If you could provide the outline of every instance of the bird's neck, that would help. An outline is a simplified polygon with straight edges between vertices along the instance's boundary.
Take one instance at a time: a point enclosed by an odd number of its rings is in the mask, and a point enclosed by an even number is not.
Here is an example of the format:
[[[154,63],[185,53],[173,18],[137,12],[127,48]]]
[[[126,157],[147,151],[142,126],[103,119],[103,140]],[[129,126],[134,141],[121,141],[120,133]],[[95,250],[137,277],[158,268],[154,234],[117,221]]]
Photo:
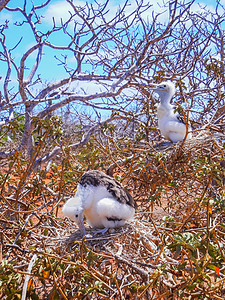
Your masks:
[[[160,102],[157,107],[157,109],[159,117],[161,117],[168,114],[168,115],[172,113],[172,114],[174,113],[174,109],[173,105],[169,104],[171,103],[165,102]]]
[[[158,93],[160,100],[161,104],[166,105],[170,105],[170,100],[171,100],[173,95],[169,93],[164,91],[162,91],[158,92]]]

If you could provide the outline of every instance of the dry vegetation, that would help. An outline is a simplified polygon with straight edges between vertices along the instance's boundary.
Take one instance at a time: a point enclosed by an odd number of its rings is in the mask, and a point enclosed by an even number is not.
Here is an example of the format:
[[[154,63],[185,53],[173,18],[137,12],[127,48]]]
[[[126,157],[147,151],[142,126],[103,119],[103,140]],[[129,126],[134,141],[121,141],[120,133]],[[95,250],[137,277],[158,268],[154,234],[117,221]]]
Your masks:
[[[42,169],[31,173],[33,159],[29,162],[17,154],[8,162],[2,163],[1,174],[1,282],[1,299],[8,299],[34,299],[224,299],[225,264],[225,231],[224,220],[225,216],[224,179],[224,149],[222,140],[223,134],[210,130],[199,131],[193,140],[175,145],[160,143],[154,145],[146,143],[134,143],[131,150],[129,139],[123,142],[123,149],[110,138],[112,131],[105,128],[91,139],[87,145],[78,151],[65,151],[54,163],[48,173]],[[86,238],[82,240],[75,224],[62,218],[60,209],[66,198],[73,194],[81,174],[88,168],[99,169],[109,172],[131,192],[139,205],[134,220],[121,229],[111,230],[102,236],[93,229],[88,229]],[[47,144],[44,134],[38,143]],[[104,145],[100,142],[102,133],[105,137]],[[41,149],[37,146],[34,155]]]
[[[134,1],[136,6],[132,10],[128,0],[112,15],[109,1],[87,3],[82,7],[71,0],[64,1],[61,11],[65,6],[71,11],[58,20],[56,15],[46,23],[43,17],[55,11],[50,4],[62,5],[60,1],[48,0],[37,6],[30,1],[0,1],[0,9],[12,18],[0,23],[0,68],[6,72],[1,74],[0,103],[0,299],[52,299],[225,299],[225,190],[224,158],[225,144],[225,97],[224,36],[225,10],[219,0],[214,10],[196,6],[196,1],[177,0],[165,2],[162,7],[147,4],[143,1]],[[106,172],[122,183],[134,197],[138,205],[134,219],[124,227],[101,234],[87,227],[87,236],[82,240],[74,222],[62,217],[61,208],[67,199],[75,193],[76,186],[83,172],[89,169],[98,169]],[[176,85],[175,101],[186,120],[191,119],[194,139],[175,144],[165,143],[157,129],[156,106],[157,100],[149,89],[147,84],[171,79]],[[54,81],[46,76],[46,71],[57,69],[60,76]]]

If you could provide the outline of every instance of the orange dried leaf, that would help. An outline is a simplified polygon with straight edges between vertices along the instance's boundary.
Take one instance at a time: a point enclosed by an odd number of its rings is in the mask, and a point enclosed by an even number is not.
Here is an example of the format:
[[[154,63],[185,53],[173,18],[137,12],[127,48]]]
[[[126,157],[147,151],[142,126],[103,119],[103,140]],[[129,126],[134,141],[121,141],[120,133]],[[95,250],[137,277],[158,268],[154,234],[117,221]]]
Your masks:
[[[27,289],[28,291],[32,291],[33,287],[33,279],[30,279],[28,283]]]
[[[209,269],[214,270],[219,276],[220,272],[220,269],[216,266],[212,264],[209,264],[208,267]]]
[[[48,271],[44,271],[43,270],[42,275],[44,278],[49,278],[50,272],[50,270],[46,270]]]
[[[215,271],[219,276],[220,272],[220,269],[219,268],[215,266]]]

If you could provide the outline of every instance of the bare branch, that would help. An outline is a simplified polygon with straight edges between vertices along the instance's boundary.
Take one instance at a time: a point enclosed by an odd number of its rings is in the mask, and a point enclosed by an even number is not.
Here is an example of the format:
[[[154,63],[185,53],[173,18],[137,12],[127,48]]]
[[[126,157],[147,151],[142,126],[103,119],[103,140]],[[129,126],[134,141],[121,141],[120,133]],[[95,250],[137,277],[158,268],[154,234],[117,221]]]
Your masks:
[[[86,134],[83,135],[81,141],[70,145],[69,148],[70,149],[76,149],[80,147],[83,147],[89,140],[92,134],[94,134],[99,128],[100,127],[106,123],[107,123],[113,120],[113,117],[111,117],[106,120],[99,122],[91,127]],[[33,167],[34,169],[41,164],[46,162],[50,160],[62,151],[63,149],[59,147],[57,147],[53,149],[53,150],[43,157],[38,159],[35,163]]]
[[[0,0],[0,11],[6,7],[6,6],[10,0]]]
[[[8,104],[10,103],[10,99],[8,93],[8,84],[10,80],[11,70],[12,70],[11,67],[11,60],[7,47],[6,47],[4,42],[2,38],[0,38],[0,41],[3,47],[5,54],[8,66],[7,72],[4,83],[4,93],[5,99]]]

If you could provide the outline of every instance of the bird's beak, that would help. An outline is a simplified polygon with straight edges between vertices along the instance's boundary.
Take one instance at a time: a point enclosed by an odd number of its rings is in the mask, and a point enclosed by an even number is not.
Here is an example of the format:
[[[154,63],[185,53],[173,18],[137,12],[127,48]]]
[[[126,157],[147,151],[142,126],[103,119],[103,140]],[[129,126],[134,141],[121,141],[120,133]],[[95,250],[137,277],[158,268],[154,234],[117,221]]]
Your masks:
[[[83,219],[83,213],[80,213],[78,220],[78,226],[81,232],[81,235],[84,236],[86,235],[86,232]]]

